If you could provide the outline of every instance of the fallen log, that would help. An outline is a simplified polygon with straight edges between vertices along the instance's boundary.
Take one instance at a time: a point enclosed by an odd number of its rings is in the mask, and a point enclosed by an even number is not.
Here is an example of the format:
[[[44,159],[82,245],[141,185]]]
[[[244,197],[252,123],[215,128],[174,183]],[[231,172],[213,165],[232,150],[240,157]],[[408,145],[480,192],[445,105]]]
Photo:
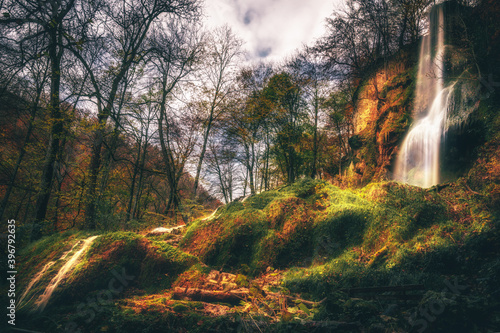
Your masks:
[[[441,183],[443,184],[438,184],[431,187],[427,189],[427,192],[434,192],[434,191],[439,193],[442,190],[447,187],[451,186],[451,183]]]
[[[175,287],[172,295],[174,299],[184,300],[201,301],[210,303],[214,302],[218,302],[227,303],[235,305],[239,304],[241,300],[243,300],[250,295],[248,289],[239,289],[227,291],[219,291],[207,290],[195,288],[187,288]]]
[[[216,302],[226,303],[234,305],[238,305],[241,300],[249,299],[247,298],[252,295],[247,288],[243,288],[226,291],[218,291],[193,288],[187,288],[175,287],[172,295],[173,299],[184,300],[201,301],[209,303]],[[302,303],[310,308],[322,303],[324,300],[317,302],[309,301],[288,295],[284,295],[277,293],[269,292],[265,292],[265,298],[281,299],[285,299],[289,302],[297,303]]]

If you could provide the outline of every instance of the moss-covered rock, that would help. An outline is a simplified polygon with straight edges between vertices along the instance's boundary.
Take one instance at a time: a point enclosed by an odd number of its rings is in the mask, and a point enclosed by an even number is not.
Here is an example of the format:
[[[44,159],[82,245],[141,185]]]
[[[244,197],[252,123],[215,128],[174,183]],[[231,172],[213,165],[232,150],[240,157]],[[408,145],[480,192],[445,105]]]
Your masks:
[[[103,293],[107,295],[111,289],[113,298],[120,297],[114,290],[123,290],[131,287],[149,291],[155,291],[168,288],[177,277],[181,273],[196,263],[198,259],[175,248],[163,242],[150,240],[138,234],[130,232],[117,232],[97,236],[86,253],[82,254],[78,262],[62,279],[49,300],[49,305],[54,303],[63,304],[83,299],[87,295],[95,293]],[[31,288],[28,294],[24,306],[26,310],[30,309],[63,265],[79,250],[78,245],[84,235],[80,233],[65,233],[47,238],[35,243],[23,253],[26,260],[21,263],[21,267],[26,267],[36,260],[40,260],[31,272],[38,273],[46,266],[50,266],[39,281]],[[24,276],[20,284],[21,290],[26,289],[33,276]]]

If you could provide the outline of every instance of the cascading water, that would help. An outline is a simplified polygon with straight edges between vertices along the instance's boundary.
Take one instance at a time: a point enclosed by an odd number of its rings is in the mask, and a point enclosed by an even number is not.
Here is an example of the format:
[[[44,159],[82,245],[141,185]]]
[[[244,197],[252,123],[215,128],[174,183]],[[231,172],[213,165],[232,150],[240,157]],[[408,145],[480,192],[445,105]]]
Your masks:
[[[441,6],[436,6],[431,11],[429,19],[430,25],[428,34],[424,36],[421,42],[414,109],[414,116],[419,116],[427,111],[426,116],[415,121],[403,142],[400,152],[396,161],[395,174],[395,180],[423,187],[430,187],[439,183],[439,155],[442,138],[444,137],[444,126],[453,89],[453,84],[445,88],[443,80],[444,37],[444,14]]]
[[[18,306],[21,307],[25,298],[28,294],[31,289],[45,274],[49,269],[55,262],[51,261],[45,265],[41,271],[36,274],[30,282],[18,301]]]
[[[86,251],[90,246],[94,240],[97,236],[93,236],[84,240],[81,248],[71,256],[61,268],[58,272],[56,276],[52,279],[42,295],[39,297],[35,303],[35,309],[38,310],[43,311],[49,300],[52,294],[57,287],[60,283],[67,275],[74,266],[79,262],[80,258]],[[66,258],[67,254],[62,257]]]
[[[79,263],[82,256],[85,253],[92,243],[98,236],[93,236],[81,241],[76,242],[72,248],[64,253],[58,260],[64,260],[65,262],[54,277],[51,280],[45,289],[43,294],[38,297],[34,304],[34,310],[43,311],[53,293],[57,287],[67,276],[74,267]],[[25,303],[29,303],[29,300],[25,301],[24,300],[31,290],[49,270],[49,268],[55,264],[55,261],[51,261],[45,265],[41,271],[35,275],[28,285],[26,289],[19,300],[19,304],[20,306]],[[30,299],[34,297],[33,294]]]

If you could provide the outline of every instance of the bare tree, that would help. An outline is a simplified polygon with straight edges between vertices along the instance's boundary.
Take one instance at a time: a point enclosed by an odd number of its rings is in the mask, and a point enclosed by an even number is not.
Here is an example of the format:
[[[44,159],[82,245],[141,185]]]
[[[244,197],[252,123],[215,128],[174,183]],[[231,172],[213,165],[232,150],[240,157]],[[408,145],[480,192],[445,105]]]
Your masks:
[[[237,167],[236,152],[233,145],[229,144],[224,140],[214,140],[209,143],[206,166],[208,173],[214,175],[216,179],[215,181],[216,185],[216,193],[221,194],[223,197],[226,204],[233,200],[233,193],[235,186],[235,175],[237,172]]]
[[[236,138],[236,139],[243,148],[243,156],[238,158],[245,167],[247,176],[246,181],[250,189],[250,194],[255,194],[257,185],[257,174],[260,169],[261,176],[261,191],[263,185],[267,190],[269,181],[269,153],[270,149],[269,132],[269,108],[265,106],[267,100],[263,97],[262,90],[267,83],[273,72],[271,66],[260,64],[251,68],[246,68],[241,71],[238,80],[241,87],[239,101],[233,104],[234,111],[230,113],[230,134]]]
[[[407,43],[415,43],[420,35],[425,15],[426,9],[434,2],[431,0],[395,0],[394,2],[398,16],[399,33],[398,42],[399,48],[401,48]]]
[[[412,43],[416,41],[420,32],[423,16],[431,1],[424,0],[347,0],[345,10],[338,11],[327,20],[327,33],[314,47],[315,51],[322,55],[331,68],[335,68],[338,73],[345,77],[362,78],[369,68],[380,60],[387,62],[388,57],[395,53],[406,43]]]
[[[157,87],[158,87],[157,102],[159,107],[158,118],[158,133],[165,170],[170,188],[170,193],[165,212],[170,212],[175,215],[175,211],[181,204],[178,189],[179,182],[184,172],[185,165],[194,148],[196,128],[196,122],[193,118],[191,106],[181,106],[181,112],[176,112],[175,106],[167,104],[174,99],[175,93],[180,87],[198,67],[201,61],[203,41],[203,35],[199,32],[199,26],[188,21],[183,24],[170,23],[168,30],[156,31],[155,40],[151,43],[154,47],[152,51],[151,62],[153,69],[158,78]]]
[[[201,171],[213,122],[220,116],[224,109],[222,106],[225,101],[234,91],[234,72],[238,58],[241,54],[241,41],[237,39],[231,30],[228,26],[224,26],[212,32],[208,37],[206,43],[206,59],[207,63],[205,69],[201,75],[203,86],[201,87],[203,96],[201,104],[205,110],[205,116],[203,120],[203,131],[202,145],[198,160],[194,182],[194,194],[196,194],[198,188]]]
[[[76,19],[78,10],[82,9],[89,13],[89,17],[93,18],[94,9],[88,3],[78,0],[56,0],[44,2],[33,0],[9,0],[1,3],[3,16],[0,20],[4,36],[12,36],[11,45],[20,50],[40,40],[44,43],[43,51],[48,55],[50,67],[50,97],[49,108],[52,122],[46,156],[43,165],[36,205],[34,228],[32,234],[33,239],[41,238],[41,222],[45,219],[53,181],[55,163],[60,146],[60,141],[64,128],[64,122],[60,107],[60,97],[63,55],[69,40],[80,40],[84,35],[91,21],[83,22]]]
[[[165,21],[198,16],[198,5],[196,0],[172,0],[164,1],[142,0],[127,0],[123,1],[109,0],[99,13],[102,20],[100,28],[95,30],[96,34],[102,35],[105,29],[104,37],[96,40],[105,40],[105,43],[100,43],[97,47],[109,46],[103,48],[103,53],[100,58],[106,60],[106,64],[96,63],[92,64],[83,57],[79,58],[89,73],[94,91],[93,95],[96,101],[98,116],[98,123],[94,132],[89,173],[89,180],[86,198],[85,224],[88,229],[96,229],[96,215],[97,183],[101,162],[101,156],[104,139],[104,132],[108,119],[113,116],[114,112],[117,93],[127,74],[132,67],[144,60],[151,48],[147,41],[155,27],[161,29]],[[99,80],[98,75],[102,75],[103,69],[108,76],[107,80]],[[75,55],[78,55],[78,50],[73,48]]]

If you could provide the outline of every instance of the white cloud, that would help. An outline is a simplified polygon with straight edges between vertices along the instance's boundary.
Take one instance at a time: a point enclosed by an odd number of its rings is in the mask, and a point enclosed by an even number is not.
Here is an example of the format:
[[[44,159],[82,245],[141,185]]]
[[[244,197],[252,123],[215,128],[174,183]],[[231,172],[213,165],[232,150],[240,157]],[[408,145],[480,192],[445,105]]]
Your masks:
[[[264,58],[278,60],[292,53],[304,44],[310,44],[324,33],[325,18],[331,15],[334,8],[334,3],[340,0],[213,0],[205,0],[206,23],[209,28],[228,24],[239,37],[245,42],[245,46],[249,53],[251,59]]]

